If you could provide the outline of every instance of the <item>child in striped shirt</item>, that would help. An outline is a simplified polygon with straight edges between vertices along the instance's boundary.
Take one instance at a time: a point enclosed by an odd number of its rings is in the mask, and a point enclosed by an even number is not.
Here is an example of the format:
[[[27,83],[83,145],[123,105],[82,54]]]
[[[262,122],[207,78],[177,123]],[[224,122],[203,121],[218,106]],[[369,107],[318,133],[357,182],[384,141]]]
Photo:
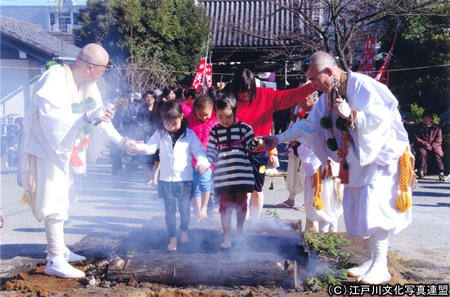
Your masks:
[[[233,209],[236,209],[236,242],[240,242],[244,241],[243,228],[248,205],[247,198],[247,193],[252,193],[254,186],[254,179],[253,170],[248,157],[249,151],[254,149],[257,145],[253,131],[251,126],[243,122],[236,121],[236,115],[237,107],[235,97],[230,93],[225,93],[220,95],[214,106],[218,123],[211,130],[207,150],[207,156],[210,163],[216,163],[214,173],[214,187],[220,198],[220,204],[219,211],[221,218],[222,227],[224,232],[224,240],[220,247],[225,248],[231,248],[231,216]]]

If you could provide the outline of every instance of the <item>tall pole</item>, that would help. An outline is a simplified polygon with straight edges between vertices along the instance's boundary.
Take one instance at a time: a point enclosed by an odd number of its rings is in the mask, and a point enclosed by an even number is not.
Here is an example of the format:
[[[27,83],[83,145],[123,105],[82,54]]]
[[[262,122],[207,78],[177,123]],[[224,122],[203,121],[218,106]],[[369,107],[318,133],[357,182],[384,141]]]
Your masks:
[[[210,34],[208,34],[207,41],[205,57],[205,64],[203,68],[202,87],[206,85],[206,67],[208,63],[208,58],[209,46]]]

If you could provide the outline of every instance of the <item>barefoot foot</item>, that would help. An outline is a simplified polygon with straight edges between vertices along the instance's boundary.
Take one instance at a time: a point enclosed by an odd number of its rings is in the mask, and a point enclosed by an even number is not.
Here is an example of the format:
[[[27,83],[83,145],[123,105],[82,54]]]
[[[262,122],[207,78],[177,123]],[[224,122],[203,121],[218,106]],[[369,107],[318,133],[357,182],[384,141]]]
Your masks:
[[[231,247],[231,234],[225,234],[224,236],[224,240],[221,244],[221,247],[226,249]]]
[[[241,243],[245,241],[245,239],[243,231],[236,230],[236,237],[235,239],[237,243]]]
[[[168,247],[167,245],[167,250],[170,251],[176,251],[177,247],[177,239],[176,237],[172,237],[171,239],[170,237],[170,241]]]
[[[186,231],[181,231],[180,234],[181,243],[184,243],[189,242],[189,239]]]

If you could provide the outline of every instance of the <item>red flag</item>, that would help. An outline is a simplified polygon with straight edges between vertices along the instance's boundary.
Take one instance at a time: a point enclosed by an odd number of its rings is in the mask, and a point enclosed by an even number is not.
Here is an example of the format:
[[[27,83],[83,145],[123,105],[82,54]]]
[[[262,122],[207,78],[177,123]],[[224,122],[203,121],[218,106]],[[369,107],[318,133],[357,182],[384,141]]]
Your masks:
[[[361,56],[358,72],[365,74],[372,77],[372,71],[374,64],[375,46],[376,40],[376,36],[372,36],[372,37],[367,38],[366,42],[365,47]]]
[[[384,62],[375,78],[377,81],[382,82],[382,81],[384,74],[385,69],[387,69],[394,49],[395,41],[396,43],[397,34],[399,30],[399,27],[397,27],[393,42],[391,46],[390,50]],[[386,85],[388,85],[389,79],[386,80]]]
[[[206,86],[211,87],[212,87],[212,65],[207,63],[205,58],[201,58],[201,59],[198,66],[197,71],[195,75],[192,83],[191,88],[194,89],[200,90],[203,84],[204,84],[204,79],[206,82]]]
[[[194,77],[191,87],[193,89],[197,89],[199,90],[201,88],[203,80],[204,72],[206,62],[206,58],[202,58],[199,63],[198,66],[197,71]]]

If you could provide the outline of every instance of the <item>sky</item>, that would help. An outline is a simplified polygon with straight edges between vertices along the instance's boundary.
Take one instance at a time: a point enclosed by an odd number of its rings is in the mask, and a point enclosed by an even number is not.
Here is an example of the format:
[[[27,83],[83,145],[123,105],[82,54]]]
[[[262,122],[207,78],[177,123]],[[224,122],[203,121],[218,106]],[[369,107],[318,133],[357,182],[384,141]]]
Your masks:
[[[0,5],[5,6],[42,6],[53,5],[55,4],[55,0],[0,0]],[[87,0],[76,0],[76,4],[79,5],[86,5]]]

